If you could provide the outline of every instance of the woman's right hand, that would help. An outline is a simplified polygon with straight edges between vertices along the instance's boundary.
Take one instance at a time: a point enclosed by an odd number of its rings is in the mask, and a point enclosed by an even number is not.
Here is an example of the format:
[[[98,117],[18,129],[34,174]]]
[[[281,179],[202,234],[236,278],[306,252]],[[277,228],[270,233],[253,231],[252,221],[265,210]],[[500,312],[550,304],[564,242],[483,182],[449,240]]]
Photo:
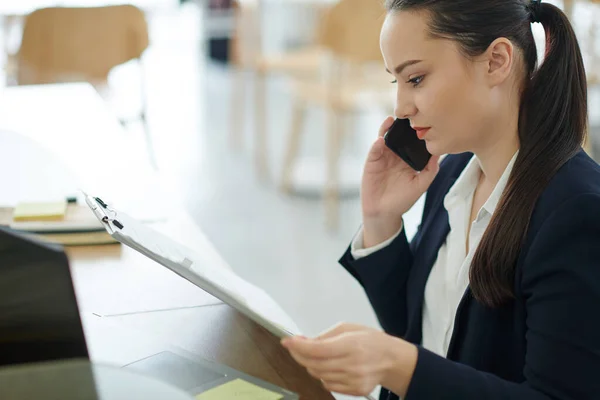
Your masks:
[[[402,227],[402,217],[416,202],[429,187],[439,170],[438,162],[440,156],[432,156],[426,168],[420,172],[416,172],[412,168],[385,145],[383,137],[393,124],[395,118],[389,117],[383,122],[379,130],[379,136],[370,149],[364,169],[361,187],[361,198],[363,218],[363,247],[367,248],[378,244],[392,237]]]

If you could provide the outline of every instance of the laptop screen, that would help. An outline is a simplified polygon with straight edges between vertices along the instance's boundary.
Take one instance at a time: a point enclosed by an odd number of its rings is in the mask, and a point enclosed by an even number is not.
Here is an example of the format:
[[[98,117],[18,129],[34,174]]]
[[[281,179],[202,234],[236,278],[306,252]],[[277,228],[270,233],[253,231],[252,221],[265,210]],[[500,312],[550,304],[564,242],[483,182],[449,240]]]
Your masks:
[[[67,258],[62,248],[23,237],[5,228],[0,228],[0,366],[5,365],[75,358],[89,358]]]

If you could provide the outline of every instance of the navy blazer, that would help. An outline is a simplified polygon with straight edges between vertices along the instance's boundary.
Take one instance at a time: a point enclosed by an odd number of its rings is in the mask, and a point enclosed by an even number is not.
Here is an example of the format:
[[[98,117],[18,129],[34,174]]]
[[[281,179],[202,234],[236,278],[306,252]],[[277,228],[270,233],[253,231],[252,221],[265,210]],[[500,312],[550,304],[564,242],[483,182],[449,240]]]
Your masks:
[[[536,203],[516,267],[514,286],[515,299],[501,308],[491,309],[476,301],[468,287],[459,305],[447,358],[441,357],[419,346],[417,365],[405,399],[410,400],[448,399],[499,400],[600,399],[600,167],[581,150],[556,173]],[[421,226],[409,245],[404,230],[389,246],[356,261],[348,249],[339,262],[362,284],[383,329],[388,333],[419,345],[422,339],[422,309],[426,282],[441,246],[444,242],[450,229],[443,199],[470,159],[471,153],[447,156],[427,193]],[[384,389],[379,399],[398,399],[396,395]]]

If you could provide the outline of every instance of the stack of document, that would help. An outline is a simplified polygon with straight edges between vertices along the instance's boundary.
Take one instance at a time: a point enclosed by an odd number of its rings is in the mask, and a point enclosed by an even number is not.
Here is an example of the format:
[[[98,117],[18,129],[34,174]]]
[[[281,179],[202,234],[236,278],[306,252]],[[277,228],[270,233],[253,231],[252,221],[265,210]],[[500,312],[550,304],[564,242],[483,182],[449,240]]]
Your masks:
[[[48,212],[49,207],[43,207],[44,217],[36,217],[31,213],[33,206],[13,208],[9,207],[0,208],[0,226],[5,226],[23,233],[32,235],[44,240],[68,246],[117,243],[115,239],[110,236],[88,207],[75,204],[69,204],[64,207],[63,214],[59,216]]]

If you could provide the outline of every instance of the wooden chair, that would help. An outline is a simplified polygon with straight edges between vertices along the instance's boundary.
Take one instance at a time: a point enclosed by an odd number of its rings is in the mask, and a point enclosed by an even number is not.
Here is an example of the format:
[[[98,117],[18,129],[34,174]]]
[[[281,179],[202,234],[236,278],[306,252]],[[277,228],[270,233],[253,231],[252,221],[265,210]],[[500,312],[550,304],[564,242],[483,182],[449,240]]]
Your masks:
[[[20,85],[81,81],[90,82],[99,89],[108,86],[108,75],[113,68],[132,60],[137,60],[140,68],[142,106],[139,117],[143,123],[151,161],[156,165],[146,119],[145,85],[141,56],[149,45],[148,28],[144,13],[137,7],[130,5],[105,6],[104,7],[68,8],[59,7],[39,9],[28,15],[25,19],[20,49],[15,57],[16,82]],[[121,120],[124,124],[130,121]]]
[[[326,182],[324,192],[327,226],[332,229],[338,226],[340,149],[343,136],[342,117],[347,112],[375,106],[386,109],[393,108],[393,86],[389,84],[390,78],[386,73],[379,47],[379,36],[385,13],[381,3],[368,0],[342,0],[328,12],[323,22],[319,43],[326,52],[328,61],[321,78],[309,82],[305,79],[295,79],[292,94],[294,101],[293,114],[281,181],[282,190],[290,192],[292,185],[292,177],[300,145],[302,131],[307,105],[316,104],[325,108],[328,115],[325,130],[327,136],[326,151]]]
[[[255,164],[259,177],[265,180],[268,176],[268,153],[266,121],[267,117],[265,90],[266,77],[274,73],[313,78],[317,75],[323,63],[324,52],[321,46],[316,43],[299,49],[278,54],[264,55],[261,43],[262,39],[260,34],[262,6],[262,0],[235,0],[234,5],[234,33],[231,43],[230,52],[232,56],[231,63],[234,69],[234,76],[231,95],[232,101],[231,108],[232,112],[230,134],[230,143],[233,148],[239,149],[243,140],[243,133],[245,125],[245,119],[246,89],[249,83],[246,74],[248,70],[252,71],[254,87],[255,141],[254,154]],[[321,12],[327,11],[328,7],[320,4]]]

